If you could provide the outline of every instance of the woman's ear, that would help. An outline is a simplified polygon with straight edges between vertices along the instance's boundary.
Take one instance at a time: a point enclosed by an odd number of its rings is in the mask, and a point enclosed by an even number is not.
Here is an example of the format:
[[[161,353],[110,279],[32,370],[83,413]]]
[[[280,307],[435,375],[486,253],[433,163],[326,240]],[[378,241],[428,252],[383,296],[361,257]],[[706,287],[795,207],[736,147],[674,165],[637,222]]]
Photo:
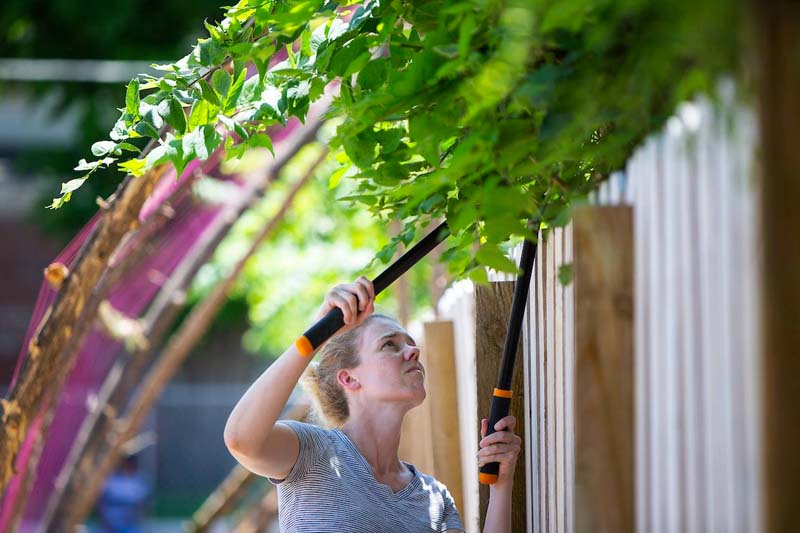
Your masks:
[[[340,385],[347,390],[355,390],[361,387],[357,379],[348,369],[342,369],[337,372],[337,380]]]

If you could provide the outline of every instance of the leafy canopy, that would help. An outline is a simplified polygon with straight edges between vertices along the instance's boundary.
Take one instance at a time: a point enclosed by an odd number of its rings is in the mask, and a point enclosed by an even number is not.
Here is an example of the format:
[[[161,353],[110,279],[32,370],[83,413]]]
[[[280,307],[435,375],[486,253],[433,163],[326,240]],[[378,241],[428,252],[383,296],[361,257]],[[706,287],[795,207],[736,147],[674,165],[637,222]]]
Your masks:
[[[135,176],[166,160],[180,171],[193,157],[202,159],[223,144],[228,158],[239,158],[249,147],[271,147],[267,129],[294,116],[304,119],[309,107],[333,81],[339,86],[332,113],[343,117],[331,147],[344,153],[344,165],[331,176],[334,182],[345,176],[357,185],[346,199],[364,207],[377,217],[401,219],[405,228],[378,256],[388,261],[399,242],[411,242],[431,221],[445,216],[454,236],[444,256],[452,271],[483,279],[481,264],[512,272],[515,267],[500,249],[513,236],[529,235],[524,222],[532,218],[553,226],[567,222],[569,205],[582,198],[613,170],[620,168],[641,138],[660,126],[679,101],[711,86],[720,74],[735,71],[739,38],[737,8],[721,0],[497,0],[369,1],[357,6],[342,2],[315,0],[284,1],[244,0],[226,9],[222,22],[205,24],[210,36],[199,40],[189,54],[174,64],[158,66],[164,76],[130,81],[124,107],[109,139],[91,147],[96,160],[82,160],[77,169],[86,174],[64,184],[52,207],[61,207],[96,169],[113,165]],[[158,144],[149,154],[131,157],[137,150],[130,140],[150,136]]]

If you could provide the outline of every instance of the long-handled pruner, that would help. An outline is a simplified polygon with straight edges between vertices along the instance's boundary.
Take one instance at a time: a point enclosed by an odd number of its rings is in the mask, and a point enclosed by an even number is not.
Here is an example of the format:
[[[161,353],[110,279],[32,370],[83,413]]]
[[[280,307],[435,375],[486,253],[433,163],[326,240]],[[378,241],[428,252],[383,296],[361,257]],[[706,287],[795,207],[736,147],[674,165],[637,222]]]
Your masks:
[[[450,234],[446,222],[442,222],[440,225],[399,258],[374,279],[373,283],[374,291],[376,296],[390,285],[404,273],[426,255]],[[336,332],[345,325],[342,311],[337,307],[330,311],[296,340],[295,345],[300,355],[309,356]]]
[[[486,436],[495,432],[494,426],[499,420],[508,415],[512,396],[511,388],[522,322],[526,305],[535,256],[537,249],[537,244],[530,240],[526,240],[523,245],[520,263],[521,272],[517,278],[499,373],[497,385],[494,389]],[[481,466],[479,473],[479,481],[483,484],[492,484],[497,481],[499,469],[499,463],[493,462]]]

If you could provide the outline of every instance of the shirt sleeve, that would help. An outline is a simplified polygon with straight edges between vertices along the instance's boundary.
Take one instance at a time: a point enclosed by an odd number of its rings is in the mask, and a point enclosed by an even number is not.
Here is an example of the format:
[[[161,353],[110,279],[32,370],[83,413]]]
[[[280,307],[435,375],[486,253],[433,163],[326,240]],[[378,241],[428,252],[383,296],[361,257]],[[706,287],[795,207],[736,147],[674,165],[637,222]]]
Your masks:
[[[293,420],[282,420],[278,422],[283,424],[293,430],[299,441],[299,454],[295,463],[287,476],[283,479],[268,478],[270,482],[276,485],[288,482],[290,483],[303,478],[309,471],[324,455],[327,450],[330,443],[328,432],[325,430],[314,425]]]
[[[454,530],[465,531],[462,521],[454,500],[449,491],[445,487],[444,492],[444,512],[441,531]]]

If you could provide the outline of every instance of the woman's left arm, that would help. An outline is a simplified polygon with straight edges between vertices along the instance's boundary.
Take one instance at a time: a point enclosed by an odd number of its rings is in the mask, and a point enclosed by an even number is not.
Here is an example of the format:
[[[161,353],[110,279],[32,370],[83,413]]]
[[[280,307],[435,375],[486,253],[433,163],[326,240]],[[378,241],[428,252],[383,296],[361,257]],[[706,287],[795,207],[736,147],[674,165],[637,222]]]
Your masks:
[[[487,437],[486,434],[488,422],[484,418],[481,423],[481,435],[482,439],[479,444],[480,450],[477,455],[479,467],[492,462],[499,463],[498,480],[490,486],[490,496],[484,524],[483,533],[504,533],[512,531],[511,514],[512,495],[514,472],[517,460],[521,447],[522,439],[514,433],[516,418],[510,415],[498,421],[495,425],[495,432]]]

